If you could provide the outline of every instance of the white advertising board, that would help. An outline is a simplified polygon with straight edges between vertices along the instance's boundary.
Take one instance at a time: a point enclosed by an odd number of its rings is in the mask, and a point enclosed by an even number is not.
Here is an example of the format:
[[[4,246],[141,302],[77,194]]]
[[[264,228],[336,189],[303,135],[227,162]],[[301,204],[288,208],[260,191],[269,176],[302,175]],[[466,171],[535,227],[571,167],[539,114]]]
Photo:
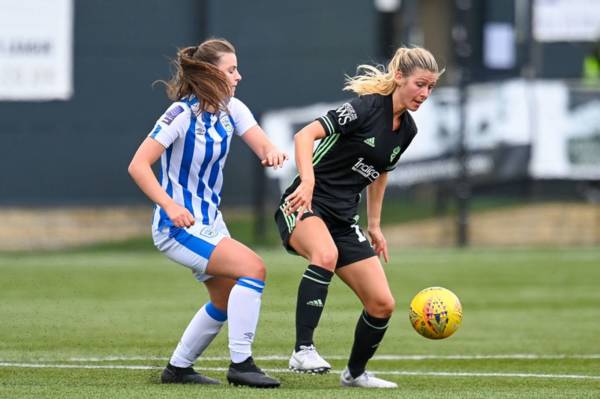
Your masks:
[[[73,0],[0,0],[0,101],[26,101],[67,100],[72,96],[73,90],[72,76],[73,42]]]

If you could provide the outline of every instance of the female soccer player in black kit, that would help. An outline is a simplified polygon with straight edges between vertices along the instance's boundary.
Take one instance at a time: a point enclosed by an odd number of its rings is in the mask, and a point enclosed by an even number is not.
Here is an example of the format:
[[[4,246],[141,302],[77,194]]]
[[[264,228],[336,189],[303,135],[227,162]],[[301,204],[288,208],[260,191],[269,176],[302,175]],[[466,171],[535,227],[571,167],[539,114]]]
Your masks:
[[[299,285],[296,313],[296,344],[289,363],[290,368],[300,372],[325,373],[332,367],[317,352],[313,342],[313,334],[325,304],[329,284],[335,272],[355,293],[364,305],[355,330],[354,341],[348,364],[341,376],[341,386],[376,388],[395,388],[398,384],[378,378],[365,371],[367,362],[373,355],[387,328],[395,303],[379,258],[382,254],[387,263],[389,256],[386,242],[380,227],[380,218],[388,171],[392,170],[417,133],[416,125],[408,111],[416,111],[431,93],[441,72],[432,54],[423,48],[399,48],[386,68],[378,68],[368,65],[358,66],[358,76],[347,78],[344,89],[356,93],[357,97],[306,126],[295,135],[295,155],[299,174],[285,192],[275,216],[284,245],[287,249],[306,258],[310,263]],[[367,187],[368,232],[370,243],[358,225],[357,210],[361,192]],[[314,152],[313,147],[315,140],[322,140]]]

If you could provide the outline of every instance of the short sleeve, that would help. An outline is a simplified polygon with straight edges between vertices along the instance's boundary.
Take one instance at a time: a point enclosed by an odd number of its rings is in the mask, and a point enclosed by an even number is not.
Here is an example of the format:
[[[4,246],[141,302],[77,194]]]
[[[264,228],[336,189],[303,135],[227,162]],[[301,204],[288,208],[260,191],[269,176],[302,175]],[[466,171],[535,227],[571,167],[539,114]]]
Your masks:
[[[236,135],[241,136],[251,128],[257,124],[257,122],[249,108],[241,101],[234,97],[229,101],[228,107],[230,114],[234,127]]]
[[[365,97],[357,97],[352,100],[343,104],[334,110],[330,110],[327,114],[317,119],[324,128],[328,136],[329,135],[335,133],[347,134],[358,130],[364,122],[367,119],[372,108],[371,101]]]
[[[157,141],[166,148],[167,148],[178,138],[183,136],[187,130],[190,122],[190,117],[191,111],[188,106],[183,103],[176,102],[169,107],[157,121],[149,136]]]

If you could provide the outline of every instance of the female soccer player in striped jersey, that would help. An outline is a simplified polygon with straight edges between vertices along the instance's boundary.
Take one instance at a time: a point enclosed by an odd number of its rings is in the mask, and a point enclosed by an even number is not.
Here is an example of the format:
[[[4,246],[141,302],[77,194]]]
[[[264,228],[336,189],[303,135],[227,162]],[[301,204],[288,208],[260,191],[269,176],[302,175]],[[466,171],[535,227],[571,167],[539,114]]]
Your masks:
[[[130,163],[129,172],[142,191],[156,204],[152,226],[153,239],[157,248],[169,258],[191,269],[196,279],[206,285],[210,299],[192,318],[161,377],[162,383],[182,383],[213,384],[219,381],[196,373],[192,366],[220,330],[225,321],[229,321],[229,346],[231,358],[227,379],[231,384],[259,387],[279,387],[279,381],[267,375],[255,365],[250,352],[258,320],[265,277],[265,266],[260,257],[247,247],[231,238],[219,210],[223,180],[223,169],[233,134],[239,135],[260,159],[263,166],[279,168],[288,157],[270,142],[248,108],[234,96],[236,88],[241,79],[234,47],[228,41],[221,39],[210,39],[195,47],[181,49],[175,62],[177,72],[167,84],[167,94],[174,102],[158,120],[148,137],[141,144]],[[161,167],[160,179],[156,178],[151,167],[160,158]]]
[[[310,263],[299,285],[296,312],[296,344],[289,362],[290,368],[302,372],[322,373],[330,370],[330,365],[317,353],[313,341],[313,333],[319,321],[326,299],[328,286],[335,272],[358,296],[364,308],[357,322],[353,345],[347,367],[341,375],[341,385],[371,388],[395,388],[397,384],[375,377],[366,371],[366,365],[382,339],[395,306],[394,300],[378,255],[388,261],[387,244],[380,227],[380,217],[388,172],[394,169],[397,161],[416,135],[416,126],[408,111],[416,111],[428,97],[436,83],[440,72],[433,56],[427,50],[420,48],[399,48],[386,69],[365,65],[358,67],[363,73],[348,79],[345,88],[359,96],[301,129],[295,136],[295,152],[299,175],[283,194],[280,207],[275,216],[284,245],[288,249],[306,258]],[[358,206],[361,192],[366,188],[367,195],[368,230],[371,245],[358,225]],[[320,139],[320,144],[313,153],[314,141]]]

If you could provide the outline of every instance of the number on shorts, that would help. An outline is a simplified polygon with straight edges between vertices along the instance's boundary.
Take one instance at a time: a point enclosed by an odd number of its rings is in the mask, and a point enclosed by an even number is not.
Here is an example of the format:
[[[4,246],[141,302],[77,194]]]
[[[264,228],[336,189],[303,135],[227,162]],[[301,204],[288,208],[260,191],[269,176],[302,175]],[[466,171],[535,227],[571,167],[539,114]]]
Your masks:
[[[355,225],[353,226],[358,237],[358,241],[361,242],[363,242],[367,240],[367,239],[362,233],[358,225]]]

